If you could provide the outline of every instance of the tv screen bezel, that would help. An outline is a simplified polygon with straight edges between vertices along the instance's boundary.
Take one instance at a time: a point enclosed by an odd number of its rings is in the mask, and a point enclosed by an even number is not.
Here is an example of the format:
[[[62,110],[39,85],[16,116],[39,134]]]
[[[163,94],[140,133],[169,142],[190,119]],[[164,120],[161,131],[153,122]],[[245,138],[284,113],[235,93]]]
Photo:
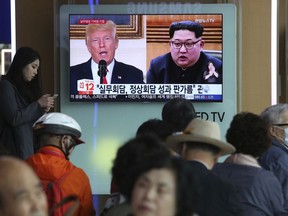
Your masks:
[[[185,84],[133,84],[115,84],[101,85],[95,83],[91,84],[91,80],[81,80],[84,87],[93,85],[94,92],[88,91],[88,88],[78,95],[72,95],[70,92],[69,98],[70,102],[159,102],[168,100],[176,97],[180,97],[188,99],[194,102],[223,102],[224,97],[223,93],[224,77],[221,84],[201,84],[197,83]],[[123,14],[119,13],[104,13],[101,11],[94,14],[84,13],[69,13],[69,65],[72,66],[71,61],[73,54],[71,46],[71,30],[70,22],[71,16],[95,16],[95,19],[101,19],[109,17],[112,19]],[[213,50],[216,51],[221,52],[222,68],[225,62],[223,59],[224,52],[223,47],[223,13],[219,12],[207,13],[193,13],[187,14],[181,14],[185,20],[185,16],[195,16],[195,19],[200,16],[207,16],[207,18],[212,15],[216,15],[221,16],[221,50]],[[132,14],[125,14],[123,15],[138,16],[159,16],[159,14],[147,14],[134,13]],[[125,92],[130,92],[127,94],[118,95],[119,89],[125,89]],[[141,27],[144,35],[146,32],[146,25]],[[150,89],[154,89],[155,85],[158,91],[151,93]],[[210,89],[217,89],[217,94],[208,92],[213,90]],[[176,14],[161,14],[164,16],[176,16]],[[145,77],[148,67],[141,71],[143,71]],[[85,34],[82,27],[82,41],[83,39],[83,33]],[[225,76],[225,72],[223,68],[223,76]],[[205,22],[206,20],[200,20],[201,22]],[[212,50],[202,50],[208,52]],[[137,40],[137,38],[133,38],[133,40]],[[117,89],[114,91],[111,89]],[[183,91],[179,91],[180,88]],[[86,47],[82,49],[87,49]],[[204,32],[205,34],[205,27]],[[168,28],[167,33],[168,35]]]

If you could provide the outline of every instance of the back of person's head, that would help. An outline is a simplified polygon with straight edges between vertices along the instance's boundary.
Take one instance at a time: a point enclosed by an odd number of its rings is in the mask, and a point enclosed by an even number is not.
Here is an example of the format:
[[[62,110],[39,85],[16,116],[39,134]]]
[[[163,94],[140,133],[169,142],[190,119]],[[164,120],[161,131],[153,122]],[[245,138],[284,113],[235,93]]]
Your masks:
[[[42,188],[40,180],[31,167],[26,163],[22,160],[9,156],[1,156],[0,159],[0,215],[3,216],[29,215],[48,216],[48,207],[47,198]]]
[[[130,182],[129,170],[133,169],[137,164],[145,160],[152,155],[157,155],[157,156],[161,155],[170,156],[170,152],[169,151],[155,134],[143,134],[129,140],[120,147],[117,152],[116,157],[113,163],[112,172],[113,179],[116,185],[118,191],[127,197],[127,189],[131,186],[129,182]]]
[[[273,105],[269,107],[266,108],[260,115],[261,118],[270,125],[277,124],[283,123],[282,122],[282,114],[288,112],[288,104],[284,103],[285,104],[281,103],[279,104]]]
[[[165,141],[167,137],[173,133],[173,128],[169,123],[164,121],[160,119],[154,118],[155,119],[150,119],[144,122],[139,126],[137,130],[136,135],[146,134],[147,133],[151,133],[156,135],[163,141]]]
[[[170,39],[173,38],[174,34],[175,31],[182,30],[188,30],[195,33],[195,37],[198,38],[202,36],[203,32],[203,26],[200,24],[199,23],[187,20],[188,21],[178,21],[171,23],[169,29],[169,33]]]
[[[233,118],[232,122],[231,122],[226,134],[226,140],[233,145],[236,149],[236,153],[248,154],[256,158],[258,157],[270,147],[271,143],[271,137],[269,131],[269,127],[267,123],[257,115],[252,113],[246,112],[241,112],[243,113],[236,114]]]
[[[161,189],[155,191],[156,194],[153,193],[154,199],[153,201],[157,203],[157,199],[164,199],[160,202],[164,202],[169,201],[164,205],[155,205],[158,210],[154,209],[153,210],[161,215],[166,212],[175,211],[175,216],[191,216],[195,211],[197,204],[198,206],[199,190],[199,182],[190,167],[186,162],[179,158],[173,157],[168,157],[164,155],[160,156],[151,155],[145,160],[135,166],[135,169],[131,170],[130,176],[133,176],[133,180],[132,184],[131,191],[128,195],[127,199],[131,201],[133,210],[137,209],[137,206],[141,205],[141,202],[146,202],[143,197],[139,199],[139,195],[137,193],[137,185],[141,184],[141,190],[148,190],[146,191],[152,190],[149,185],[150,184],[158,183],[162,185],[158,187],[163,188],[163,192]],[[146,182],[145,183],[148,173],[152,171],[157,172],[157,179],[154,183],[149,181],[155,181],[151,179]],[[167,179],[163,176],[163,170],[166,170],[172,172],[172,179]],[[167,181],[171,183],[174,183],[175,185],[166,184],[160,181]],[[170,204],[171,199],[175,200],[175,203],[171,203]],[[174,196],[170,199],[166,197],[170,196]],[[172,188],[176,189],[173,194]],[[165,186],[167,187],[165,191]]]
[[[182,131],[186,128],[190,121],[197,117],[195,109],[191,101],[188,100],[183,98],[175,98],[170,100],[163,106],[162,111],[162,117],[163,121],[167,122],[173,126],[174,128],[174,132],[181,131]]]
[[[69,155],[68,152],[70,149],[75,147],[76,145],[84,143],[80,138],[82,133],[82,131],[80,126],[76,120],[69,116],[63,113],[53,112],[42,115],[35,123],[34,122],[33,129],[34,135],[36,139],[36,144],[35,144],[38,148],[42,146],[54,144],[54,145],[59,147],[57,143],[49,143],[49,138],[53,135],[57,135],[61,136],[68,135],[72,137],[74,142],[69,146],[69,149],[64,149],[64,153]]]
[[[117,25],[111,20],[103,20],[103,22],[96,23],[90,24],[89,23],[86,27],[86,44],[88,39],[87,37],[91,34],[96,31],[112,31],[115,38],[116,40],[117,38],[117,33],[116,35]]]

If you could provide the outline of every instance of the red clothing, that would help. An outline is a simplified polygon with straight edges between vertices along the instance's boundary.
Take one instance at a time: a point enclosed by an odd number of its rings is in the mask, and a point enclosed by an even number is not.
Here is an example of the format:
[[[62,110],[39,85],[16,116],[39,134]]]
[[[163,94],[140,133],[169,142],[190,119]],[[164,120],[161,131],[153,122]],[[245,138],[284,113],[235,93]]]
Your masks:
[[[37,153],[31,156],[26,160],[33,168],[41,180],[52,180],[57,179],[65,173],[69,172],[75,167],[72,173],[67,175],[61,184],[62,189],[66,195],[75,194],[77,195],[80,201],[80,205],[78,211],[73,216],[95,216],[96,214],[94,208],[93,209],[92,194],[90,184],[88,177],[85,172],[81,169],[73,165],[70,161],[66,160],[63,152],[59,149],[55,147],[51,146],[45,146],[40,149]]]

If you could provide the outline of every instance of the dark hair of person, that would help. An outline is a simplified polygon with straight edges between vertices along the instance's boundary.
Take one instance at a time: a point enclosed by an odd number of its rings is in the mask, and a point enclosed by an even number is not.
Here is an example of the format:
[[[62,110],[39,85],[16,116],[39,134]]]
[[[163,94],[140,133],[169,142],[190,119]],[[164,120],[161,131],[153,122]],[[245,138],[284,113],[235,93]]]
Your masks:
[[[115,183],[118,191],[125,196],[127,196],[131,187],[131,178],[132,178],[129,174],[131,169],[138,164],[146,160],[146,158],[152,155],[164,155],[170,158],[170,152],[164,145],[160,139],[154,134],[143,134],[131,139],[125,143],[118,149],[115,160],[114,159],[112,170],[112,176]]]
[[[0,142],[0,156],[6,155],[10,155],[10,153],[8,149],[4,146],[5,145]]]
[[[210,144],[198,142],[185,142],[187,146],[188,149],[199,149],[205,151],[211,152],[214,155],[218,155],[220,153],[220,149],[217,147]]]
[[[169,123],[164,121],[160,119],[154,118],[155,119],[150,119],[144,122],[139,126],[137,130],[136,135],[139,135],[148,133],[152,133],[156,135],[164,142],[169,135],[172,135],[173,131],[173,127]]]
[[[190,122],[192,120],[197,117],[195,109],[191,101],[188,100],[183,98],[175,98],[170,100],[163,106],[162,111],[162,120],[169,123],[169,124],[173,126],[173,132],[183,131],[187,126]]]
[[[131,201],[132,192],[135,184],[138,178],[142,175],[154,169],[161,169],[165,168],[172,171],[174,173],[176,181],[176,200],[177,212],[175,216],[190,216],[194,213],[197,208],[199,204],[200,188],[200,184],[199,179],[195,176],[193,171],[192,171],[190,166],[185,161],[180,158],[172,157],[168,157],[164,155],[161,156],[153,155],[146,160],[139,164],[132,170],[131,175],[134,180],[132,184],[131,191],[127,199]]]
[[[170,39],[173,38],[174,34],[175,31],[182,30],[188,30],[195,33],[195,37],[198,38],[202,36],[203,32],[204,29],[202,25],[196,22],[191,21],[187,20],[188,21],[180,21],[171,23],[169,29],[169,33]]]
[[[228,129],[226,134],[226,138],[227,142],[231,143],[236,149],[236,153],[241,153],[250,155],[256,158],[260,156],[270,147],[271,143],[271,137],[269,131],[269,125],[262,119],[257,115],[252,113],[246,112],[242,112],[235,115]]]
[[[29,103],[30,103],[38,99],[41,95],[41,94],[38,76],[39,78],[39,74],[37,74],[30,82],[26,82],[23,77],[23,69],[29,64],[38,59],[39,59],[40,63],[41,61],[40,55],[36,51],[29,47],[22,47],[17,50],[17,51],[13,59],[8,71],[6,75],[2,77],[2,79],[6,79],[8,80],[15,85],[18,91],[25,100]]]

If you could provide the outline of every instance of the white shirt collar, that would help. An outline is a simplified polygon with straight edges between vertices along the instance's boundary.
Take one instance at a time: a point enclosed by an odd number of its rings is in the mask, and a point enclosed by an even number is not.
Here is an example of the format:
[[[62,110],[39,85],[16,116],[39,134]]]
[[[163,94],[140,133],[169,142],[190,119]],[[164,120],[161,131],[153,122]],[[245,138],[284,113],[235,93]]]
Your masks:
[[[93,58],[91,61],[91,67],[93,79],[96,84],[99,84],[100,82],[100,76],[98,74],[98,65],[97,63],[93,61]],[[112,75],[114,66],[115,65],[115,61],[113,58],[113,60],[107,67],[108,71],[106,77],[106,81],[107,79],[108,84],[111,84]]]

